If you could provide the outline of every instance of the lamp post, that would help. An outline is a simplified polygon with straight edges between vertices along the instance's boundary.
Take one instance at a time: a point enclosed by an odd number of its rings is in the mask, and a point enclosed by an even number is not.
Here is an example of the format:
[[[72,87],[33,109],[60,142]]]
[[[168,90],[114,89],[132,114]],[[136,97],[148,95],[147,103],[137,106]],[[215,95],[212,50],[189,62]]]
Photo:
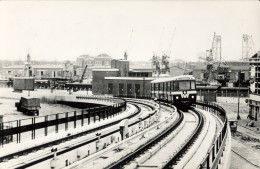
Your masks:
[[[238,88],[239,86],[238,91],[238,109],[237,120],[240,120],[241,118],[239,114],[240,98],[240,78],[241,72],[242,71],[238,72]]]

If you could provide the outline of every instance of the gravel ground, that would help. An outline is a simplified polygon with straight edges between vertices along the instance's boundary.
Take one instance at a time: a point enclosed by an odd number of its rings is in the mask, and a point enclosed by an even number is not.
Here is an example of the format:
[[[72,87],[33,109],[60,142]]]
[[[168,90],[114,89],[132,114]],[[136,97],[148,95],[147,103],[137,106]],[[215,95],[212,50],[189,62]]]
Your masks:
[[[4,121],[11,121],[19,119],[24,119],[34,117],[25,115],[21,112],[17,111],[15,106],[15,102],[20,101],[17,99],[10,99],[0,98],[0,115],[4,115]],[[41,103],[41,107],[39,116],[43,116],[47,115],[60,113],[73,111],[77,110],[81,110],[76,108],[75,108],[64,105],[58,104],[53,104]]]
[[[4,115],[4,119],[3,120],[4,122],[9,121],[11,121],[19,119],[24,119],[34,117],[25,115],[21,112],[17,111],[15,106],[15,102],[18,102],[21,97],[27,97],[29,92],[25,91],[22,93],[14,93],[12,88],[0,88],[0,115]],[[69,95],[68,91],[62,90],[55,90],[52,94],[50,90],[46,90],[40,89],[42,90],[32,91],[30,92],[30,96],[33,97],[37,97],[41,98],[41,108],[39,112],[39,116],[43,116],[53,114],[67,112],[78,110],[81,110],[79,109],[70,107],[65,105],[57,104],[53,104],[54,102],[54,97],[58,95],[61,96]],[[87,91],[86,91],[79,93],[77,91],[77,94],[83,94],[88,95]]]
[[[241,120],[238,121],[238,125],[237,132],[233,133],[232,134],[232,144],[231,165],[231,169],[252,168],[256,168],[260,167],[260,132],[256,129],[260,127],[260,123],[258,119],[258,121],[254,121],[255,125],[255,127],[250,127],[246,125],[251,121],[247,118],[249,108],[246,103],[240,103],[240,108],[239,115],[240,113]],[[226,111],[229,119],[236,120],[237,116],[238,108],[238,103],[218,102],[219,105],[223,107]],[[234,152],[236,152],[243,156],[245,158],[243,158]]]
[[[231,164],[230,169],[259,169],[259,168],[254,166],[250,164],[245,160],[235,153],[233,151],[231,154]]]

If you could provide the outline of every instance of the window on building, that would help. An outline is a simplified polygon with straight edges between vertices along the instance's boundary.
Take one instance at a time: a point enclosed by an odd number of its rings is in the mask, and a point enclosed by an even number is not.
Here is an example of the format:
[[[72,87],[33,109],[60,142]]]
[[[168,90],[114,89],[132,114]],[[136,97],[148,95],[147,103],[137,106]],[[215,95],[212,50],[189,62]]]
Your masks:
[[[6,73],[11,74],[12,74],[12,71],[9,71]]]

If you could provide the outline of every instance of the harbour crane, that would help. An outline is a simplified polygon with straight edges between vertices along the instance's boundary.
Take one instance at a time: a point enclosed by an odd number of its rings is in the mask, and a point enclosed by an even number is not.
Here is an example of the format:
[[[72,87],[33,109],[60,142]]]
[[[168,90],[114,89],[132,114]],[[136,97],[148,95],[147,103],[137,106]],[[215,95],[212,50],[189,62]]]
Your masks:
[[[86,64],[83,72],[80,80],[79,83],[82,83],[84,78],[85,73],[88,66],[86,65],[88,64]]]
[[[224,83],[229,80],[229,78],[228,74],[230,71],[230,67],[223,59],[221,55],[221,36],[214,33],[214,35],[211,48],[210,50],[206,50],[206,58],[199,57],[202,59],[206,61],[207,66],[206,71],[206,75],[207,83],[210,84],[216,84],[216,80],[221,83]]]
[[[248,60],[252,55],[256,53],[256,52],[253,39],[252,34],[251,36],[247,34],[243,34],[242,37],[242,60],[247,61],[248,61]]]
[[[152,65],[154,74],[159,76],[161,72],[160,64],[159,60],[159,56],[158,56],[154,53],[153,57],[152,58]]]
[[[161,73],[164,73],[165,74],[170,72],[169,61],[169,59],[171,55],[171,50],[172,46],[175,33],[176,29],[174,27],[174,30],[173,30],[169,45],[167,55],[165,51],[162,57],[162,63],[161,61],[162,65],[162,68]]]
[[[160,56],[155,54],[155,52],[153,52],[152,64],[153,72],[157,75],[159,76],[162,72],[162,74],[166,74],[170,72],[169,60],[171,53],[171,48],[173,43],[173,39],[175,34],[175,29],[174,29],[171,37],[169,45],[168,50],[164,50],[161,58]],[[164,32],[164,27],[163,30],[160,40],[159,47],[160,49],[162,39]]]
[[[132,29],[129,40],[127,47],[124,53],[124,60],[127,60],[128,58],[128,54],[131,42],[132,39],[133,29]]]

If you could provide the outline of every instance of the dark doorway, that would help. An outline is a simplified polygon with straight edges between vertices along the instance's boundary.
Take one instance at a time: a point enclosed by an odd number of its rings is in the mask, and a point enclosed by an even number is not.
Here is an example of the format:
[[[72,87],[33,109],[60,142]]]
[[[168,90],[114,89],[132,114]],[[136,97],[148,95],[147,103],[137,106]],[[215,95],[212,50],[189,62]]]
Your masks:
[[[127,84],[127,93],[128,97],[130,95],[132,95],[132,84]]]
[[[113,94],[113,83],[108,83],[108,94]]]
[[[123,95],[124,91],[123,84],[121,82],[119,85],[119,95]]]
[[[140,84],[135,84],[135,92],[136,96],[140,96]]]

